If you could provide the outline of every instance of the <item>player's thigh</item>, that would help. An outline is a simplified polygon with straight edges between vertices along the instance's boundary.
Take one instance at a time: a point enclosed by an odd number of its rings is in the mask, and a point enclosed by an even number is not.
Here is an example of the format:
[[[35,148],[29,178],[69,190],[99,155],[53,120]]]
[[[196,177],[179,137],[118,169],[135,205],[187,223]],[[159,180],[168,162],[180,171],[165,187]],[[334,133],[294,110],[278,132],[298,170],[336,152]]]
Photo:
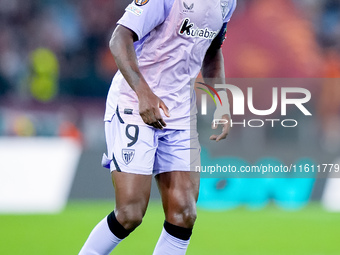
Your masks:
[[[105,128],[106,140],[108,151],[108,156],[105,155],[102,163],[105,167],[110,168],[113,182],[115,188],[116,204],[115,210],[118,221],[121,223],[133,221],[138,222],[144,215],[149,200],[150,194],[152,175],[155,153],[157,145],[154,130],[150,127],[127,124],[122,120],[117,112],[113,117],[111,121],[105,121]],[[137,224],[131,224],[135,226]]]
[[[173,171],[171,172],[167,172],[159,174],[155,176],[163,201],[166,204],[171,203],[171,201],[178,201],[183,200],[183,204],[189,201],[197,202],[199,192],[200,176],[199,172],[183,171]]]
[[[137,211],[143,215],[144,215],[147,207],[150,196],[151,187],[152,175],[143,175],[113,171],[111,172],[112,179],[115,191],[116,205],[116,210],[130,210]],[[130,213],[129,211],[125,213]]]
[[[198,198],[200,179],[200,174],[196,172],[188,171],[174,171],[170,172],[166,172],[156,175],[157,184],[161,194],[163,207],[166,219],[170,223],[184,227],[192,227],[195,220],[196,214],[196,203]]]

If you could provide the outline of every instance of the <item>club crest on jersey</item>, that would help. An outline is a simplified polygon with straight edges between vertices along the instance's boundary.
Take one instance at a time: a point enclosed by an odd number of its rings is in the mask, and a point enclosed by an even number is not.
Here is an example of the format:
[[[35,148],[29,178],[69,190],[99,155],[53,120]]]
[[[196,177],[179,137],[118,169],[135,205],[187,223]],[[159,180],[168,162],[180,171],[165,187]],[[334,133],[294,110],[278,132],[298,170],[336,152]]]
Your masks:
[[[223,19],[225,19],[230,10],[230,1],[228,0],[221,0],[221,7],[222,15]]]
[[[127,166],[133,159],[135,154],[135,150],[133,149],[122,149],[122,156],[123,160]]]
[[[185,13],[190,13],[188,12],[192,13],[193,12],[194,4],[193,2],[190,6],[185,2],[183,0],[183,5],[185,9],[182,11]]]
[[[208,39],[214,39],[218,33],[218,31],[214,31],[207,29],[209,28],[202,29],[198,28],[194,28],[195,26],[195,24],[194,23],[190,23],[190,19],[189,18],[185,18],[187,19],[184,19],[180,28],[179,33],[181,35],[188,36],[188,37]]]
[[[139,6],[142,6],[148,3],[149,0],[134,0],[134,3]]]

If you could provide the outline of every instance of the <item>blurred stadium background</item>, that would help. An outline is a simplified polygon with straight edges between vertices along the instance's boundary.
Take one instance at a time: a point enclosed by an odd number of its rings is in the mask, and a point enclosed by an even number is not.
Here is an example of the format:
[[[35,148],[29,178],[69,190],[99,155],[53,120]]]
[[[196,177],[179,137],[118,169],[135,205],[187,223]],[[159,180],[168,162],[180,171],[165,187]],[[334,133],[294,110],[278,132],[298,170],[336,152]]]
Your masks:
[[[76,254],[94,225],[112,209],[114,195],[109,173],[100,166],[101,155],[106,150],[104,137],[103,118],[106,96],[112,77],[117,69],[108,47],[108,42],[116,23],[131,0],[0,0],[0,254]],[[286,133],[279,127],[253,132],[248,129],[233,129],[228,139],[228,148],[216,147],[213,153],[235,157],[251,162],[257,162],[264,158],[274,157],[283,162],[296,162],[306,157],[316,163],[340,163],[340,86],[339,82],[340,74],[340,0],[238,0],[238,7],[228,28],[228,37],[223,47],[227,78],[329,78],[317,87],[311,106],[315,115],[308,122],[308,129],[299,129]],[[217,196],[207,198],[217,205],[227,201],[222,208],[201,203],[198,222],[188,254],[282,254],[331,255],[340,254],[337,238],[340,228],[340,208],[339,182],[335,179],[315,178],[308,181],[301,179],[286,190],[276,183],[263,184],[263,180],[255,180],[251,184],[235,180],[210,180],[202,186]],[[114,254],[150,254],[161,230],[162,211],[157,190],[154,185],[152,192],[152,201],[144,223]],[[264,185],[278,186],[261,192],[261,196],[248,196]],[[262,96],[263,103],[271,104],[271,98]]]

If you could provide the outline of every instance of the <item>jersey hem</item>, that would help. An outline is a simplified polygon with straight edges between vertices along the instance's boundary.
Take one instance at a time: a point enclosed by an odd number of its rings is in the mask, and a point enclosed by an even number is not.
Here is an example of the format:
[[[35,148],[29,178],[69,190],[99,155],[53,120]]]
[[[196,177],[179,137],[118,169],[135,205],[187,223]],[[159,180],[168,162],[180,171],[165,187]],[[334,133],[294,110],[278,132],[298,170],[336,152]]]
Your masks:
[[[191,124],[177,125],[177,124],[175,125],[168,124],[164,129],[182,130],[190,130],[194,128],[189,125]],[[136,125],[141,126],[151,127],[152,126],[148,125],[142,121],[136,121],[138,120],[132,121],[134,120],[127,120],[126,118],[122,120],[124,120],[124,124]],[[104,118],[104,122],[111,122],[115,114],[115,113],[113,114],[106,114]],[[166,119],[163,120],[166,122]]]

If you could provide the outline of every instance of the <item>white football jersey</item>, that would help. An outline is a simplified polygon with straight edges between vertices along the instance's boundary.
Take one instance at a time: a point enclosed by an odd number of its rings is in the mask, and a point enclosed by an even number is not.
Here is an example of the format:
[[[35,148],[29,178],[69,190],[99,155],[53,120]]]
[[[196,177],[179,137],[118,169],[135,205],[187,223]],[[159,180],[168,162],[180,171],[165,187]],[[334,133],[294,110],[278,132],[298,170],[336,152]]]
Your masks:
[[[151,89],[168,106],[171,117],[166,117],[160,109],[163,118],[167,124],[167,128],[174,129],[190,129],[190,121],[196,121],[196,98],[192,82],[199,74],[206,52],[214,38],[219,35],[221,29],[230,19],[236,7],[236,0],[134,0],[126,9],[125,14],[117,23],[135,32],[139,39],[134,44],[140,70]],[[121,117],[124,122],[137,125],[146,125],[139,114],[137,96],[127,83],[120,71],[118,71],[112,81],[107,100],[105,116],[105,120],[111,120],[117,109],[117,105]]]

